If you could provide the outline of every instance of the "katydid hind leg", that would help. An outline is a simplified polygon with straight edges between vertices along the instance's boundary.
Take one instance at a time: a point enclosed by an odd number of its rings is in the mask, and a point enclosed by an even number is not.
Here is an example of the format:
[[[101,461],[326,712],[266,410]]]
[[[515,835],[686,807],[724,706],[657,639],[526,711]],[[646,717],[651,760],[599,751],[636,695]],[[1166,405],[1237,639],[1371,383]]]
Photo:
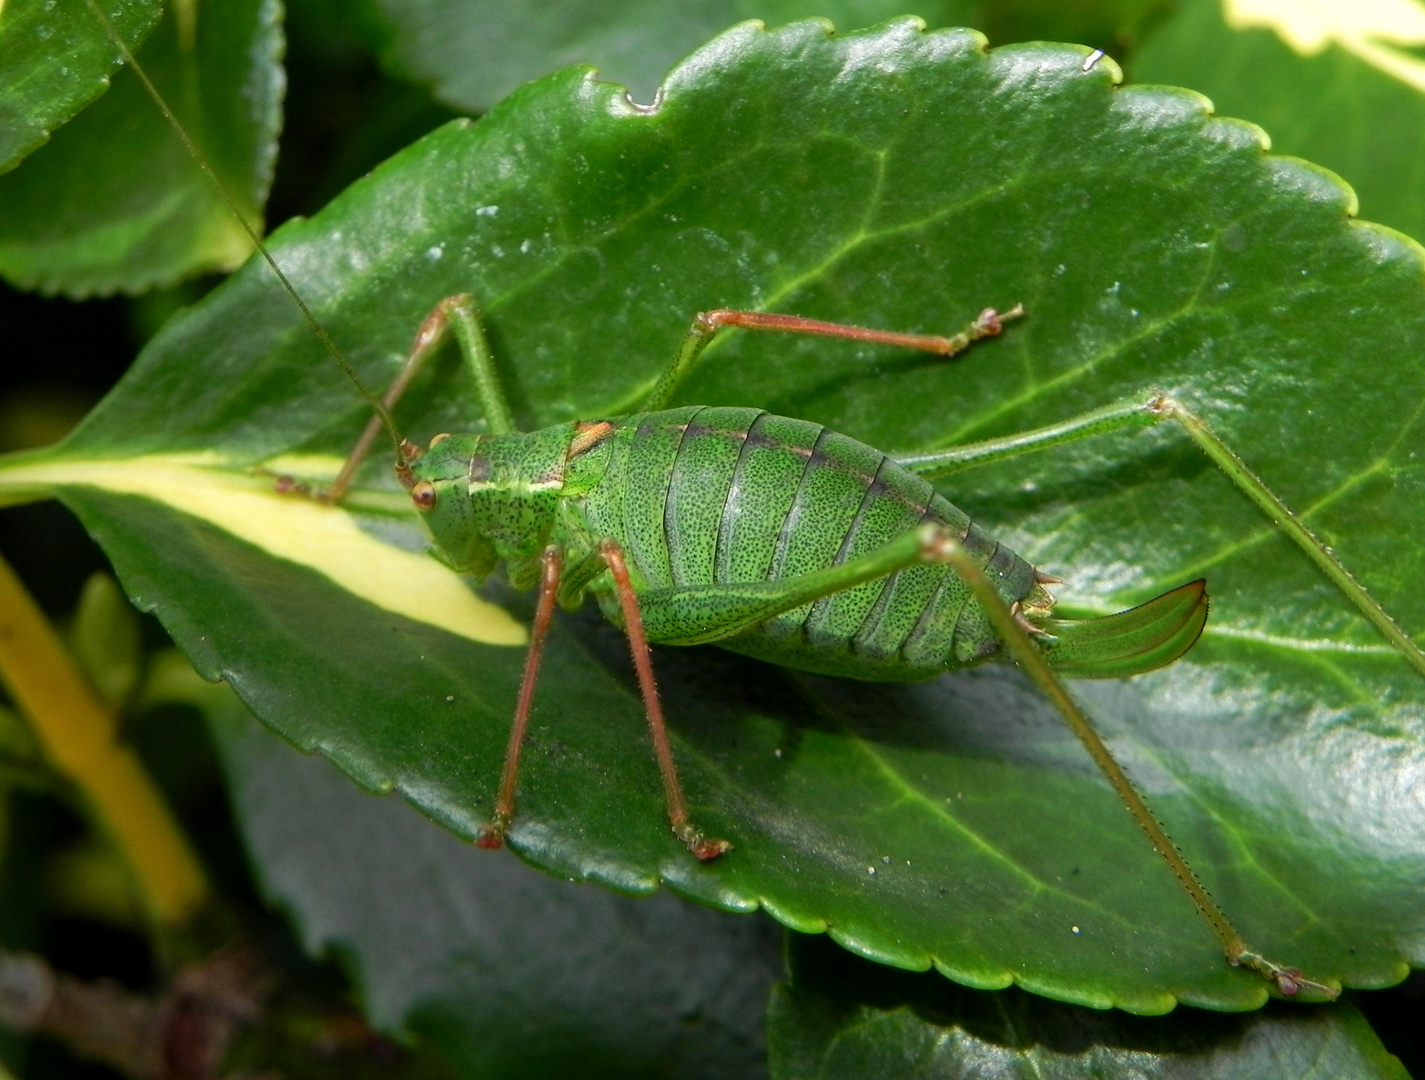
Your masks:
[[[1221,945],[1229,964],[1251,968],[1265,978],[1280,995],[1301,1000],[1333,1000],[1339,993],[1339,986],[1304,977],[1298,969],[1275,962],[1250,947],[1209,894],[1127,775],[1053,669],[988,578],[954,536],[937,526],[926,526],[922,537],[931,556],[950,565],[971,587],[1009,652],[1068,724],[1200,912]]]
[[[940,478],[968,468],[1028,455],[1094,436],[1136,427],[1152,426],[1161,419],[1151,413],[1143,401],[1134,401],[1091,411],[1045,427],[922,453],[892,455],[897,464],[911,472],[928,479]]]
[[[857,558],[824,571],[780,581],[716,588],[686,587],[657,590],[638,598],[657,639],[683,643],[726,637],[782,611],[918,563],[943,561],[970,585],[1006,647],[1070,726],[1218,938],[1229,961],[1259,971],[1282,995],[1310,998],[1334,998],[1335,987],[1303,977],[1297,970],[1269,960],[1249,947],[1210,896],[1077,704],[1047,660],[1043,647],[1032,641],[1020,614],[1006,602],[956,538],[939,525],[926,525]],[[670,808],[681,805],[681,794],[670,798]],[[636,635],[643,638],[641,621]]]
[[[987,307],[960,332],[950,336],[907,333],[879,330],[783,314],[730,309],[713,309],[696,315],[672,363],[664,372],[640,407],[640,411],[652,411],[666,407],[700,356],[720,330],[731,326],[751,330],[829,337],[924,351],[945,357],[955,356],[980,339],[1000,335],[1004,323],[1024,316],[1023,306],[1017,304],[1004,312]]]
[[[1175,421],[1241,491],[1300,548],[1416,671],[1425,677],[1425,653],[1355,578],[1331,549],[1318,538],[1301,520],[1246,464],[1211,427],[1181,402],[1167,394],[1155,393],[1144,406],[1158,418]]]

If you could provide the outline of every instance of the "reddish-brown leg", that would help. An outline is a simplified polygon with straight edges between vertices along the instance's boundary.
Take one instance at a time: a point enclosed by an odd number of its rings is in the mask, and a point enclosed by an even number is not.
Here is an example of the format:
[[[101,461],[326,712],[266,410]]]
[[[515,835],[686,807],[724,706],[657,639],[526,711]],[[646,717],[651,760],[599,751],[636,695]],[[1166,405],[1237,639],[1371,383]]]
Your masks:
[[[424,319],[403,366],[381,399],[382,406],[390,413],[426,361],[437,352],[450,333],[453,318],[458,318],[461,308],[470,305],[469,297],[453,296],[441,300]],[[303,495],[322,503],[337,504],[345,496],[358,469],[370,452],[383,426],[383,419],[375,414],[368,421],[331,485],[323,489],[315,489],[286,475],[276,477],[275,486],[279,492]],[[398,462],[398,472],[420,455],[420,449],[403,439]]]
[[[987,307],[966,330],[952,336],[912,334],[877,330],[806,318],[800,316],[729,309],[718,309],[701,313],[697,320],[706,331],[714,331],[723,326],[734,326],[747,329],[823,336],[910,348],[948,356],[964,350],[977,339],[999,335],[1002,329],[1002,322],[1023,316],[1023,306],[1016,305],[1008,311],[1000,312]]]
[[[490,823],[480,830],[476,842],[481,848],[493,849],[502,846],[505,833],[514,815],[518,765],[532,703],[543,647],[554,609],[563,562],[562,550],[551,544],[540,556],[543,570],[537,607],[517,705],[509,736],[501,785]]]
[[[727,309],[708,310],[695,316],[688,334],[669,368],[665,370],[641,406],[642,412],[666,408],[680,385],[703,351],[722,327],[822,336],[922,350],[943,356],[952,356],[979,340],[1000,334],[1004,322],[1024,316],[1023,306],[1017,304],[1003,313],[987,307],[961,332],[949,336],[914,334],[877,330],[783,314]]]
[[[437,351],[449,332],[452,311],[466,298],[459,296],[442,299],[424,320],[416,335],[405,363],[382,398],[382,404],[389,411],[393,409],[425,362]],[[380,416],[372,416],[343,465],[342,469],[329,487],[315,496],[319,502],[337,503],[344,497],[357,470],[370,451],[383,426]]]
[[[731,849],[732,845],[725,840],[709,839],[690,822],[668,739],[653,673],[650,651],[643,631],[641,615],[621,549],[615,541],[607,539],[602,542],[600,551],[613,576],[625,623],[625,628],[644,700],[651,734],[665,790],[666,805],[673,831],[699,859],[710,860]]]

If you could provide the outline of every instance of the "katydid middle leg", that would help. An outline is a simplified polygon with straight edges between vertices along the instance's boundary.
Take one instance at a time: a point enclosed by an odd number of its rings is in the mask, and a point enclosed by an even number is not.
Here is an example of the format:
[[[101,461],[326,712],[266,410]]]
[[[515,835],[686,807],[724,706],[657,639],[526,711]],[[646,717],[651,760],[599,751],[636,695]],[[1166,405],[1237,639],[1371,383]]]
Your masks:
[[[949,336],[903,333],[877,330],[783,314],[726,309],[717,309],[697,314],[672,363],[664,372],[640,407],[642,411],[652,411],[666,407],[698,358],[721,329],[728,327],[836,338],[920,350],[946,357],[954,356],[978,340],[998,335],[1004,322],[1023,316],[1023,307],[1017,304],[1003,313],[988,307],[959,333]]]
[[[927,478],[947,475],[969,467],[1012,458],[1097,435],[1170,421],[1177,423],[1237,487],[1307,555],[1415,669],[1425,676],[1425,652],[1412,640],[1346,568],[1342,562],[1198,415],[1172,396],[1155,391],[1140,401],[1106,407],[1050,426],[1010,436],[922,454],[900,456],[895,460],[904,468]]]

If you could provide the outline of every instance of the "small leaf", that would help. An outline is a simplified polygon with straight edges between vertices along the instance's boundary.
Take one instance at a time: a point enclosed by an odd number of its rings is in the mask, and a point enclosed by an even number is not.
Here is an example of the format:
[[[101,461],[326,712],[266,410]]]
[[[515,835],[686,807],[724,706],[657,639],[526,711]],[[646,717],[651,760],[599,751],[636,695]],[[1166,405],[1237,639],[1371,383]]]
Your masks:
[[[346,961],[371,1023],[394,1034],[424,1034],[465,1076],[666,1076],[741,1079],[764,1071],[763,1023],[766,998],[780,966],[779,935],[769,921],[708,911],[670,896],[634,899],[569,885],[529,870],[507,855],[489,855],[438,830],[399,800],[360,794],[325,762],[303,758],[257,726],[231,696],[209,719],[228,775],[236,815],[264,891],[292,914],[306,947],[314,954],[337,950]]]
[[[18,170],[0,179],[0,273],[21,287],[81,297],[118,291],[137,292],[197,273],[235,268],[251,253],[251,241],[159,113],[133,72],[123,71],[111,91],[61,131]],[[137,57],[225,184],[246,219],[260,231],[263,207],[272,176],[285,82],[279,61],[283,49],[279,0],[218,0],[200,5],[176,4]],[[68,0],[63,25],[95,21],[80,0]]]
[[[94,573],[84,585],[70,632],[70,645],[76,659],[101,697],[112,709],[119,710],[137,685],[143,663],[139,621],[112,578],[103,573]]]
[[[874,967],[814,938],[793,936],[789,950],[790,979],[775,990],[769,1011],[768,1032],[773,1080],[858,1080],[872,1076],[920,1080],[962,1080],[967,1077],[1022,1076],[1045,1080],[1182,1080],[1202,1076],[1220,1080],[1311,1080],[1318,1077],[1350,1077],[1354,1080],[1409,1080],[1404,1067],[1384,1047],[1353,1004],[1310,1010],[1275,1004],[1251,1017],[1182,1011],[1166,1018],[1140,1018],[1042,1002],[1016,990],[979,994],[930,977]]]
[[[423,317],[440,297],[468,290],[481,300],[517,416],[528,427],[630,410],[657,378],[698,309],[755,307],[909,331],[957,330],[985,306],[1025,302],[1028,318],[952,363],[842,343],[734,333],[712,345],[680,401],[755,406],[821,423],[883,448],[910,450],[1027,430],[1162,387],[1183,396],[1335,548],[1409,631],[1425,627],[1420,575],[1425,496],[1415,451],[1425,410],[1425,276],[1419,249],[1394,233],[1348,220],[1351,193],[1324,171],[1264,154],[1256,128],[1210,117],[1194,93],[1115,86],[1111,60],[1084,71],[1087,49],[1039,44],[985,52],[980,37],[902,23],[836,38],[820,23],[729,31],[671,73],[657,109],[632,107],[620,88],[568,71],[520,91],[478,124],[452,123],[393,158],[319,214],[274,236],[274,252],[370,386],[390,379]],[[726,859],[697,865],[667,829],[641,707],[620,634],[591,611],[555,620],[510,844],[539,867],[635,893],[670,887],[730,910],[761,906],[792,928],[827,931],[857,953],[984,987],[1021,986],[1069,1001],[1161,1013],[1180,1001],[1243,1010],[1265,1001],[1262,980],[1229,967],[1191,904],[1047,705],[1011,668],[989,667],[908,687],[812,678],[708,649],[659,649],[656,661],[684,777],[699,824],[738,845]],[[1154,674],[1076,689],[1218,901],[1264,953],[1353,986],[1385,986],[1424,959],[1425,807],[1415,798],[1425,761],[1425,684],[1179,432],[1161,429],[1100,439],[955,475],[944,492],[1015,549],[1064,579],[1070,614],[1123,608],[1204,575],[1213,601],[1204,637],[1184,659]],[[156,612],[203,675],[226,678],[263,721],[376,790],[396,790],[460,835],[473,836],[492,805],[523,653],[393,611],[320,568],[330,553],[306,526],[318,511],[405,554],[424,544],[386,461],[372,461],[343,510],[315,508],[248,471],[339,457],[365,421],[364,407],[261,265],[252,264],[158,335],[120,386],[59,449],[0,463],[0,501],[57,491],[104,546],[134,602]],[[397,414],[415,436],[481,428],[462,366],[452,352],[422,377]],[[183,485],[119,483],[154,461],[186,461]],[[523,620],[531,604],[494,581],[480,596]],[[213,508],[239,489],[262,507],[262,537],[246,531],[258,515]],[[189,498],[206,472],[209,509]]]
[[[123,59],[99,22],[86,10],[84,0],[8,0],[0,9],[0,174],[11,169],[48,139],[50,134],[108,88],[110,76]],[[156,25],[162,8],[159,0],[104,0],[99,6],[121,37],[135,48]]]

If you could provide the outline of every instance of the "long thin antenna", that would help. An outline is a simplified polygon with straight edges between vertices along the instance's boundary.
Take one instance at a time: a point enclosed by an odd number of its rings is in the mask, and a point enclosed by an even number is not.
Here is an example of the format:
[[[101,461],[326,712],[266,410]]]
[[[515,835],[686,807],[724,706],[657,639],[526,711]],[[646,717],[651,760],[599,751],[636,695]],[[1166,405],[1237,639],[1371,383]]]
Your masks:
[[[398,460],[403,460],[402,447],[405,441],[398,431],[388,408],[364,386],[352,366],[340,351],[278,264],[254,228],[246,218],[221,180],[129,48],[95,0],[86,0],[87,5],[141,82],[149,95],[200,169],[213,185],[219,195],[298,308],[323,346],[356,388],[362,397],[379,418],[391,436],[396,447]]]

